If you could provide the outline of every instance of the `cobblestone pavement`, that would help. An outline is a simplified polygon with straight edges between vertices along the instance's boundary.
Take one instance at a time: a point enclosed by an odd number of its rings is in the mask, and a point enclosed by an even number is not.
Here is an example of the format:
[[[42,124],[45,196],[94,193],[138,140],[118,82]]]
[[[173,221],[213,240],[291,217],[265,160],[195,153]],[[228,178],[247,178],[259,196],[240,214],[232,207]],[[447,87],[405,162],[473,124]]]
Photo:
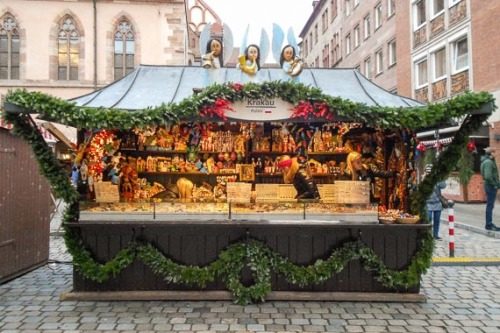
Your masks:
[[[474,264],[434,264],[423,278],[421,292],[429,298],[425,303],[359,302],[267,302],[255,305],[240,306],[227,302],[124,301],[120,302],[59,301],[60,295],[71,290],[72,282],[72,271],[71,258],[67,253],[61,236],[55,231],[51,237],[50,263],[23,276],[0,286],[0,333],[19,332],[203,332],[449,332],[453,333],[500,332],[500,267],[498,262]],[[500,239],[489,235],[456,228],[455,257],[498,258],[500,251]],[[438,242],[434,252],[435,257],[446,258],[449,254],[449,245],[446,240],[447,224],[443,223],[442,228],[443,241]]]

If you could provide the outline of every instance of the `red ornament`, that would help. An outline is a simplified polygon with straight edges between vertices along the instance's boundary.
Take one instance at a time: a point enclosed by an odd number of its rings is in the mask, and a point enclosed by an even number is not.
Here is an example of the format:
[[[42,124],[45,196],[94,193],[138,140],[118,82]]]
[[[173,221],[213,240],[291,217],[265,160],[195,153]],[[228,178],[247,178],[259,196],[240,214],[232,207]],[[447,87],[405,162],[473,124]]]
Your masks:
[[[467,146],[467,150],[470,152],[472,152],[476,150],[476,146],[474,142],[474,141],[471,140],[468,144]]]
[[[422,142],[419,142],[416,148],[417,148],[417,150],[421,152],[425,152],[427,148],[426,147]]]

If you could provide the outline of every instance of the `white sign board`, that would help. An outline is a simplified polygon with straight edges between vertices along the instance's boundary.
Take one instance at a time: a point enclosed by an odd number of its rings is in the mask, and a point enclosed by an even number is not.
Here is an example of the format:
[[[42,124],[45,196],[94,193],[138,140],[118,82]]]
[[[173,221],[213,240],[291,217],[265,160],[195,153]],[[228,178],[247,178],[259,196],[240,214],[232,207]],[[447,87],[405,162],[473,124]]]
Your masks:
[[[233,103],[231,106],[234,110],[234,112],[230,111],[226,111],[225,114],[229,119],[245,120],[252,121],[277,121],[289,119],[293,113],[292,109],[294,105],[279,99],[269,99],[263,98],[261,99],[250,99]]]

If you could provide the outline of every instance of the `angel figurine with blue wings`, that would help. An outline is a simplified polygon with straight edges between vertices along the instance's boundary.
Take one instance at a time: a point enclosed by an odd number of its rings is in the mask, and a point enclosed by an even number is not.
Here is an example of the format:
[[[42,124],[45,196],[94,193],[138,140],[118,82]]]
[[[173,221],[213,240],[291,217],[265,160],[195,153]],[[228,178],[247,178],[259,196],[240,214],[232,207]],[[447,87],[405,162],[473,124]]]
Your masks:
[[[213,25],[211,23],[206,24],[200,35],[200,51],[203,68],[207,69],[204,79],[206,85],[214,83],[221,83],[220,70],[229,60],[233,51],[233,39],[232,32],[226,24],[223,25],[223,39],[212,37],[212,31]]]
[[[292,79],[298,82],[298,77],[303,69],[303,62],[297,53],[298,47],[292,28],[289,28],[287,35],[288,44],[281,48],[284,40],[284,32],[277,24],[273,24],[273,40],[272,47],[274,60],[279,63],[285,74],[285,79]]]
[[[245,34],[243,38],[240,50],[245,50],[243,54],[238,57],[238,63],[236,67],[237,69],[241,70],[240,81],[241,83],[250,82],[258,82],[258,78],[257,74],[261,67],[261,60],[265,62],[266,59],[269,52],[269,40],[267,34],[263,28],[261,34],[261,39],[259,45],[255,44],[249,44],[247,47],[247,39],[249,27],[247,27]]]

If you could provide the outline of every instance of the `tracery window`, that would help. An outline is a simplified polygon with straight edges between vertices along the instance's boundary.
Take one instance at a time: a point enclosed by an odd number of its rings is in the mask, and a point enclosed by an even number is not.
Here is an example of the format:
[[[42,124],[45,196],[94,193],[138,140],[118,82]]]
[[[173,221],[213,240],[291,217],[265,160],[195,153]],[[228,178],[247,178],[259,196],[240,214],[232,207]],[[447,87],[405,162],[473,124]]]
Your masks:
[[[20,79],[20,36],[17,23],[13,16],[6,14],[1,18],[0,27],[0,79],[9,80],[16,80]]]
[[[114,35],[114,79],[117,80],[132,72],[134,69],[135,41],[133,29],[130,23],[126,19],[122,19],[117,26]]]
[[[71,17],[67,16],[62,21],[59,26],[58,43],[58,80],[78,80],[78,72],[80,56],[80,35],[74,21]]]

